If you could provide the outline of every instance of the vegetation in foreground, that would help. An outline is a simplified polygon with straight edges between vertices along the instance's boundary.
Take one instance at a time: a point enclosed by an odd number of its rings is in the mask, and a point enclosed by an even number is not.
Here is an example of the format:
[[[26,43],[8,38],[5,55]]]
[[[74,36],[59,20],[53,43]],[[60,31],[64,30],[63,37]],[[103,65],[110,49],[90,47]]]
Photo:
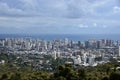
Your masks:
[[[31,69],[33,68],[29,67],[19,68],[13,64],[8,63],[6,64],[1,64],[0,67],[0,80],[120,80],[120,69],[117,68],[120,64],[116,62],[111,62],[103,65],[99,65],[96,67],[79,67],[75,68],[71,65],[68,64],[59,66],[57,70],[54,72],[50,73],[46,71],[35,71]]]

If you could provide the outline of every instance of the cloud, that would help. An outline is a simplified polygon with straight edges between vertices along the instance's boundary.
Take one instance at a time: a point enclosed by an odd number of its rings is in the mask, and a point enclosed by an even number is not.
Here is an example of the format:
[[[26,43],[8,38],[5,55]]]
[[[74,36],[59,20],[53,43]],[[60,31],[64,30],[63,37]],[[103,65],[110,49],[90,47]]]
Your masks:
[[[42,16],[55,17],[72,18],[77,18],[94,17],[99,17],[104,12],[103,16],[104,15],[106,14],[104,13],[109,13],[112,7],[116,5],[116,1],[118,0],[91,0],[93,1],[87,0],[49,0],[51,1],[45,0],[13,0],[7,1],[3,0],[1,1],[0,2],[0,12],[2,12],[1,14],[3,17],[3,14],[7,16],[14,16],[12,17],[21,16]],[[15,3],[19,4],[19,5],[18,7]]]
[[[81,28],[88,28],[88,25],[83,24],[79,24],[78,27]]]
[[[22,29],[31,29],[36,28],[39,30],[35,30],[38,32],[42,30],[44,31],[42,32],[48,32],[52,33],[52,31],[55,31],[60,30],[60,32],[64,32],[68,31],[69,33],[72,32],[74,33],[75,32],[79,30],[84,33],[82,30],[85,29],[91,30],[91,31],[95,29],[95,30],[99,29],[108,28],[108,27],[113,29],[119,28],[120,24],[119,22],[120,18],[120,14],[119,16],[120,10],[120,5],[118,4],[118,0],[0,0],[0,27],[4,27],[8,28],[9,27]],[[26,30],[22,30],[24,31]],[[86,32],[87,34],[87,31]]]
[[[19,14],[23,13],[21,9],[10,8],[6,3],[0,3],[0,16],[12,16],[21,15]]]
[[[93,26],[96,27],[97,27],[97,23],[93,23]]]
[[[120,7],[116,6],[113,7],[113,12],[116,13],[120,13]]]

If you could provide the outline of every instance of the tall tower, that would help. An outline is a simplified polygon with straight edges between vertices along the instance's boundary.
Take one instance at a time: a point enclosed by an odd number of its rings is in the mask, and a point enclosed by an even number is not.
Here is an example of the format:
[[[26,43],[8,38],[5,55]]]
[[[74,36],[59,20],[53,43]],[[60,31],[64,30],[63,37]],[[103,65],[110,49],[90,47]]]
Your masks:
[[[118,56],[120,56],[120,44],[118,47]]]
[[[64,45],[68,45],[69,41],[67,38],[65,38],[64,43]]]

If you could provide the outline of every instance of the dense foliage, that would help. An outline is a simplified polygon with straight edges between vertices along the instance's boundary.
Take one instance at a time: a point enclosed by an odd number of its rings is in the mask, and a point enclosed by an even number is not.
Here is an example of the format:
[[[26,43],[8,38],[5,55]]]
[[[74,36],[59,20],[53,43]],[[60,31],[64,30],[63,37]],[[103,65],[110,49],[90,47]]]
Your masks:
[[[57,70],[54,72],[48,73],[50,72],[39,71],[35,71],[33,70],[29,67],[25,68],[24,71],[21,67],[21,69],[17,69],[17,68],[18,67],[13,64],[1,64],[0,67],[0,80],[120,80],[120,70],[115,67],[120,66],[119,63],[111,63],[113,62],[102,65],[98,65],[97,67],[79,67],[75,68],[71,65],[67,65],[69,64],[59,66]]]

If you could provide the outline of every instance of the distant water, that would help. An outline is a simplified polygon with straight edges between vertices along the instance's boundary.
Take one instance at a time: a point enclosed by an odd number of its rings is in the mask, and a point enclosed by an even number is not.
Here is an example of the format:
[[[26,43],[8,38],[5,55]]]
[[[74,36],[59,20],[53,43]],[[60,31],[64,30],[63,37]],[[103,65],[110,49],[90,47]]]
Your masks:
[[[34,35],[20,34],[0,34],[0,39],[9,38],[22,38],[29,37],[37,39],[43,39],[48,41],[56,39],[63,39],[68,38],[70,40],[79,41],[83,41],[91,39],[107,39],[116,40],[120,41],[120,34],[78,34],[80,35],[76,34],[46,34]]]

